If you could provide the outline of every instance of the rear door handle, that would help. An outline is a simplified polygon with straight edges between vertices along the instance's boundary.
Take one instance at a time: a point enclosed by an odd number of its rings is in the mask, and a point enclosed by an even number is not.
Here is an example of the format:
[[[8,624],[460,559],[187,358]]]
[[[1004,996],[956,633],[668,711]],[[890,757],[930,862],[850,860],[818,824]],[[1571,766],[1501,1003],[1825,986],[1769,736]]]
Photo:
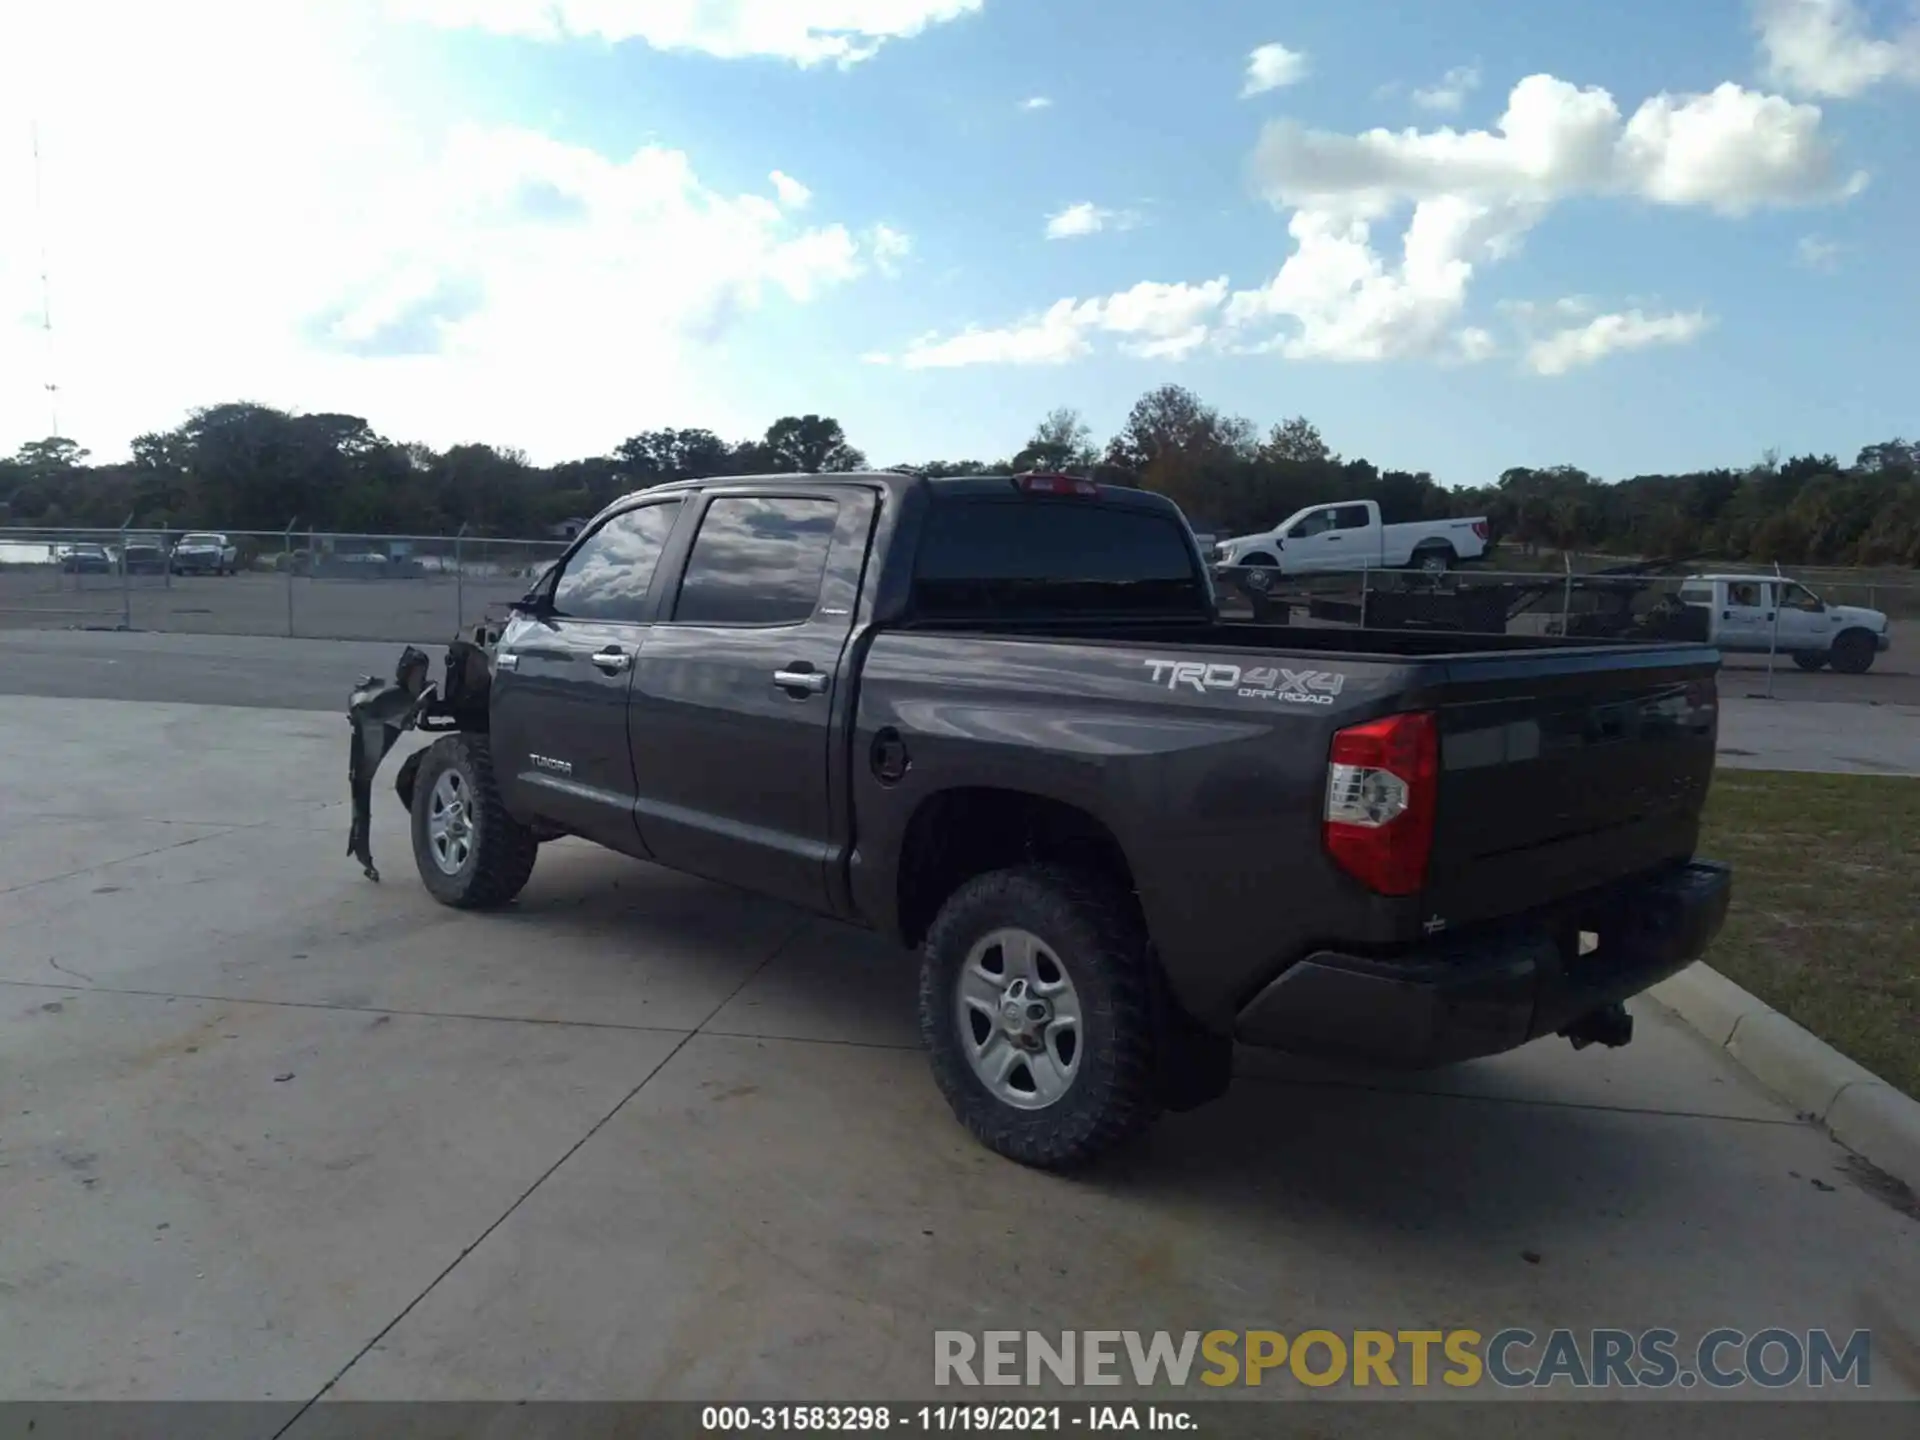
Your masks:
[[[616,674],[626,671],[632,663],[632,653],[612,645],[597,652],[590,657],[593,664],[604,672],[610,674]]]
[[[801,690],[815,694],[824,693],[828,686],[829,678],[825,671],[782,669],[774,672],[773,680],[777,687],[789,690]]]

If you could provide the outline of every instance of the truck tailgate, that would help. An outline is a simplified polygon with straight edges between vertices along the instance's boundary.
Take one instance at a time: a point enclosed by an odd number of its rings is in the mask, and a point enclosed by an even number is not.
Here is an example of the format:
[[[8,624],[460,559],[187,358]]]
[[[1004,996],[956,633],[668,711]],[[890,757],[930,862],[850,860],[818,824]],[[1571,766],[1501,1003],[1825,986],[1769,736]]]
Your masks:
[[[1451,925],[1527,909],[1692,854],[1714,765],[1718,715],[1715,652],[1694,647],[1666,646],[1460,657],[1448,662],[1439,697],[1441,777],[1425,908]]]

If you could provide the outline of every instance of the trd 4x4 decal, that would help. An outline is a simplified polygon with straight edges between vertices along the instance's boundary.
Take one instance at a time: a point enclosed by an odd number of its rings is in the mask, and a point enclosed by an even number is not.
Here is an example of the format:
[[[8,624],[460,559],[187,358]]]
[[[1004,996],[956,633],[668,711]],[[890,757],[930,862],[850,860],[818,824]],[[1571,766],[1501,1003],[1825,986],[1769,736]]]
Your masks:
[[[1201,694],[1230,691],[1240,698],[1294,704],[1331,705],[1343,689],[1345,677],[1341,673],[1266,667],[1242,667],[1231,664],[1149,659],[1142,663],[1151,670],[1153,681],[1171,690],[1190,688]]]

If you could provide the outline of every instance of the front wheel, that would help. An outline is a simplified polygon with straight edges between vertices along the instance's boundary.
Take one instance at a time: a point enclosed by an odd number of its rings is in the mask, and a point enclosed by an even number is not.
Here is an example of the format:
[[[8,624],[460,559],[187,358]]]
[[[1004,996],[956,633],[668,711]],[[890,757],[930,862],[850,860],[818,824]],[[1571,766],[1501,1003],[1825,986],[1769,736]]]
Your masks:
[[[1848,674],[1865,674],[1874,662],[1877,647],[1874,637],[1864,630],[1848,630],[1836,637],[1831,648],[1830,661],[1835,671]]]
[[[1031,865],[980,875],[961,886],[944,904],[923,945],[919,1019],[936,1082],[957,1118],[990,1150],[1029,1166],[1061,1170],[1090,1161],[1144,1130],[1158,1114],[1150,963],[1145,936],[1126,896],[1094,875],[1049,865]]]
[[[435,741],[418,768],[411,806],[413,850],[424,887],[441,903],[461,909],[488,909],[506,905],[518,896],[530,877],[539,845],[531,830],[506,813],[495,779],[487,735],[462,734]]]

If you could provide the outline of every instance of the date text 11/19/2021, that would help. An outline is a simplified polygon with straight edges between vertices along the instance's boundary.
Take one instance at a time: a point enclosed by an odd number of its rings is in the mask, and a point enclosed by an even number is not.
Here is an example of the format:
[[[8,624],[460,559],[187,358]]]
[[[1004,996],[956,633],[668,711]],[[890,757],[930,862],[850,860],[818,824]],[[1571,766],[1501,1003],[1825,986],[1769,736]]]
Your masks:
[[[1176,1406],[1133,1404],[1020,1405],[954,1404],[928,1405],[809,1404],[805,1405],[709,1406],[702,1409],[702,1430],[719,1433],[806,1432],[878,1433],[890,1431],[932,1433],[987,1433],[1105,1431],[1197,1432],[1198,1424],[1191,1412]]]

